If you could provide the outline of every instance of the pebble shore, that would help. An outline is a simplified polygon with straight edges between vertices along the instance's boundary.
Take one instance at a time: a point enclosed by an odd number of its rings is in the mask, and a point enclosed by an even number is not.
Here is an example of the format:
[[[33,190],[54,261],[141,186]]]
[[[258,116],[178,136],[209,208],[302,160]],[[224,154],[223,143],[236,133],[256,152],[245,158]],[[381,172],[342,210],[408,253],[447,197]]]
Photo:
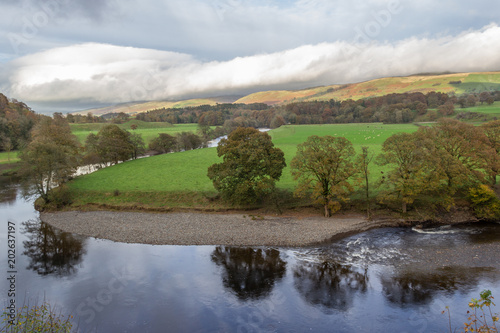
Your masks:
[[[163,245],[216,245],[239,246],[279,246],[292,247],[314,245],[319,244],[354,233],[361,232],[374,228],[399,225],[399,221],[392,220],[378,221],[369,221],[363,216],[336,216],[329,218],[319,217],[256,216],[241,214],[188,213],[159,213],[92,211],[88,212],[68,211],[69,212],[40,213],[41,220],[64,231],[96,238],[107,239],[118,242]]]

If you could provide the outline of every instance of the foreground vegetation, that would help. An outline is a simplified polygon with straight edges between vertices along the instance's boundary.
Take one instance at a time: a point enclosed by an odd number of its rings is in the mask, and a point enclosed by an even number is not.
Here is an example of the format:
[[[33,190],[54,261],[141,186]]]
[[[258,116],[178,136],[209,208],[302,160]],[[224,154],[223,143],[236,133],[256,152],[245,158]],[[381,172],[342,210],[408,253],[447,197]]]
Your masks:
[[[61,312],[57,312],[49,303],[45,302],[39,305],[30,306],[26,305],[19,309],[15,309],[13,312],[11,308],[4,311],[1,317],[3,322],[0,325],[0,331],[8,333],[35,332],[45,332],[64,333],[77,332],[78,330],[73,327],[72,316],[64,316]]]

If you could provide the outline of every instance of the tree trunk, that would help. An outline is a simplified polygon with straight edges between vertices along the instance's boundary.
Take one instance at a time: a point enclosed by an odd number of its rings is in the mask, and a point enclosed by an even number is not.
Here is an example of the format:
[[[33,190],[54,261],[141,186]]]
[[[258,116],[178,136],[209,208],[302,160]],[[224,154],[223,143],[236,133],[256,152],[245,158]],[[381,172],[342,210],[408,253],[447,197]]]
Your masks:
[[[325,213],[325,217],[331,217],[331,212],[328,206],[328,204],[325,204],[324,207],[325,212],[323,213]]]
[[[368,174],[365,169],[365,175],[366,193],[367,214],[367,218],[370,219],[370,207],[369,190],[369,183]]]
[[[406,214],[407,212],[407,204],[404,200],[402,203],[402,210],[403,214]]]

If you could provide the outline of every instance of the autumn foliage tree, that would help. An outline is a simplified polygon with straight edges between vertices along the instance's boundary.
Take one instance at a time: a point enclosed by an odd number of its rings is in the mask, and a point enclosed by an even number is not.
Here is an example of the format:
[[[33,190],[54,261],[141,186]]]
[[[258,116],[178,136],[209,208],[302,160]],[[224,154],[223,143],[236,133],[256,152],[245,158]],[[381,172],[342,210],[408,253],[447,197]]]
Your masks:
[[[215,187],[221,194],[224,199],[235,204],[251,204],[256,202],[264,196],[271,193],[274,190],[276,181],[281,177],[282,170],[286,165],[283,152],[278,148],[274,147],[270,136],[253,128],[244,128],[240,127],[230,133],[227,139],[222,139],[219,143],[217,150],[218,156],[223,158],[223,162],[214,164],[208,168],[208,176],[212,181]]]
[[[23,172],[28,178],[34,186],[35,190],[46,202],[50,201],[49,194],[51,189],[64,183],[75,173],[79,163],[79,150],[80,146],[76,137],[71,132],[69,125],[64,118],[59,115],[55,115],[53,119],[49,117],[43,117],[37,125],[33,128],[30,141],[26,148],[22,150],[20,155]]]
[[[325,136],[321,137],[313,135],[309,137],[307,141],[297,146],[297,153],[291,162],[292,174],[295,180],[298,180],[298,187],[296,191],[296,195],[303,196],[310,194],[313,199],[324,207],[324,213],[325,217],[331,217],[332,211],[340,210],[340,201],[346,200],[348,193],[352,190],[352,186],[348,183],[348,179],[355,173],[355,169],[353,159],[355,152],[352,143],[343,137],[339,137]]]
[[[384,201],[399,201],[401,205],[401,209],[403,213],[407,213],[407,206],[413,203],[419,195],[428,191],[432,191],[439,188],[443,177],[442,173],[435,155],[432,143],[419,133],[397,133],[388,138],[383,144],[382,151],[384,152],[377,157],[377,164],[390,167],[383,182],[386,189],[380,197]]]
[[[453,119],[444,118],[439,120],[436,126],[431,127],[426,130],[426,137],[431,139],[436,149],[435,156],[439,158],[439,163],[446,177],[449,192],[453,194],[462,188],[468,188],[484,182],[486,177],[485,173],[488,167],[487,156],[497,153],[488,145],[488,139],[480,127]]]

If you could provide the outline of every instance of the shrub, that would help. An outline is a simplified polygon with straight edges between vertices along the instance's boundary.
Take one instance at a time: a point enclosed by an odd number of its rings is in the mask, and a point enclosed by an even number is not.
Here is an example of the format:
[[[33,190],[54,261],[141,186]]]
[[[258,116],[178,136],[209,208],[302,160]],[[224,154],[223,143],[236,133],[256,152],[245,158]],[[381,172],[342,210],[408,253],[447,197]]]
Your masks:
[[[55,206],[58,208],[60,208],[64,206],[69,205],[72,203],[70,191],[66,185],[62,185],[58,187],[51,190],[48,195],[48,200],[50,205]]]
[[[491,220],[500,218],[500,200],[496,196],[493,190],[489,186],[485,185],[481,185],[474,188],[469,189],[469,197],[475,214],[478,218]]]
[[[467,311],[468,316],[467,320],[464,324],[464,332],[493,333],[497,333],[498,331],[496,324],[499,320],[498,314],[493,314],[491,306],[496,304],[492,302],[494,298],[490,290],[485,290],[480,293],[480,299],[473,299],[467,304],[471,310]],[[452,333],[451,317],[449,307],[446,307],[446,311],[442,311],[442,314],[447,313],[449,322],[449,329]]]

